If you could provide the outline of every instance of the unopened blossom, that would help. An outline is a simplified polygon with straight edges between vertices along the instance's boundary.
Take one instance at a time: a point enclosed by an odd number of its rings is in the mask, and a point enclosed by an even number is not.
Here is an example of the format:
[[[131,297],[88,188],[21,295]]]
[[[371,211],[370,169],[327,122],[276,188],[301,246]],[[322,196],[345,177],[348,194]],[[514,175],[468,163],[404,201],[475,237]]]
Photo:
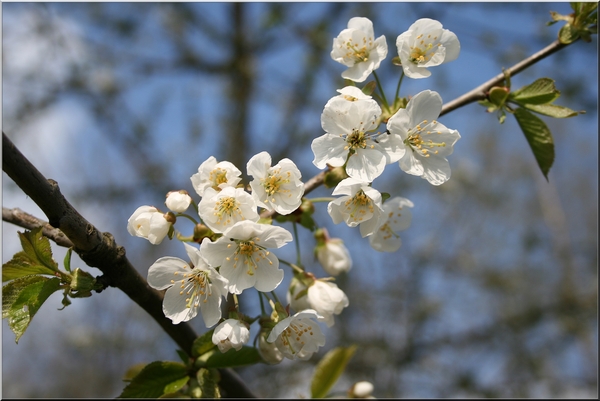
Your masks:
[[[325,337],[316,321],[319,317],[318,313],[310,308],[297,313],[282,320],[277,323],[272,330],[267,339],[267,343],[274,343],[286,358],[292,359],[308,360],[320,347],[325,345]]]
[[[336,276],[343,272],[346,272],[350,270],[352,266],[352,260],[350,254],[343,241],[339,238],[330,238],[328,232],[325,228],[321,228],[316,230],[314,235],[317,242],[315,249],[315,254],[319,262],[325,271],[332,276]]]
[[[368,19],[363,17],[354,17],[349,20],[347,29],[344,29],[333,41],[333,48],[331,52],[332,59],[348,67],[348,69],[342,73],[342,77],[357,82],[364,82],[370,74],[379,67],[381,62],[387,55],[388,50],[386,40],[383,35],[376,39],[375,38],[372,22]]]
[[[313,309],[323,317],[318,320],[325,322],[329,328],[334,325],[334,315],[339,315],[345,307],[349,306],[349,301],[345,293],[334,283],[328,281],[318,280],[309,280],[308,284],[305,284],[304,280],[293,279],[287,294],[288,302],[293,309],[297,311],[308,309]]]
[[[328,166],[339,167],[346,163],[346,171],[349,176],[364,181],[371,182],[377,177],[382,174],[386,165],[398,160],[401,154],[399,150],[401,145],[395,137],[376,131],[380,123],[381,109],[376,101],[372,99],[362,99],[354,101],[349,101],[339,95],[329,100],[325,106],[321,116],[321,124],[326,134],[314,139],[311,145],[314,156],[313,164],[322,170]]]
[[[212,336],[212,341],[219,349],[223,353],[232,348],[238,351],[249,341],[250,333],[246,324],[237,319],[227,319],[219,324],[215,329]]]
[[[200,309],[206,327],[214,326],[221,319],[221,298],[227,296],[227,280],[223,277],[213,268],[206,263],[199,249],[184,243],[187,254],[191,261],[191,266],[185,261],[176,257],[163,257],[159,259],[148,269],[148,284],[158,290],[166,290],[163,302],[163,311],[166,317],[172,320],[174,324],[187,321],[196,316]]]
[[[219,190],[229,186],[235,187],[241,180],[241,171],[231,163],[227,161],[218,162],[214,156],[210,156],[207,160],[200,165],[197,173],[191,176],[191,182],[198,195],[204,196],[204,191],[208,188],[212,188],[218,191]]]
[[[284,357],[282,352],[278,348],[275,343],[271,343],[267,342],[267,335],[261,331],[258,338],[258,343],[257,350],[263,361],[269,364],[273,365],[278,364],[282,361]]]
[[[341,181],[336,187],[331,195],[346,195],[329,202],[327,210],[334,223],[337,224],[343,221],[350,227],[355,227],[360,225],[360,232],[362,237],[366,237],[374,232],[378,224],[382,211],[382,198],[380,192],[373,188],[366,182],[349,177]]]
[[[412,216],[410,209],[414,206],[413,202],[405,198],[399,197],[395,197],[386,201],[383,205],[383,211],[379,226],[369,238],[369,243],[375,250],[385,252],[395,252],[401,247],[401,241],[398,232],[402,231],[408,228],[411,224]]]
[[[460,44],[456,35],[450,31],[442,28],[442,24],[435,20],[424,18],[418,20],[410,26],[408,30],[397,37],[396,44],[399,56],[405,75],[411,78],[422,78],[429,77],[432,73],[426,68],[435,66],[455,60],[458,56],[460,51]]]
[[[155,245],[159,245],[167,235],[172,225],[163,212],[159,211],[156,207],[150,206],[139,206],[128,220],[127,230],[131,235],[147,239],[151,243]]]
[[[373,384],[367,381],[361,381],[354,384],[351,388],[349,392],[350,398],[368,398],[373,399],[372,393],[374,389]]]
[[[167,194],[165,204],[170,210],[176,213],[184,213],[188,208],[192,201],[192,199],[186,191],[182,190],[183,191],[172,191]]]
[[[451,172],[450,166],[446,157],[452,153],[454,145],[460,138],[459,131],[449,129],[437,121],[439,115],[442,109],[442,99],[438,93],[430,90],[426,90],[414,96],[408,103],[406,109],[400,109],[388,120],[387,127],[391,136],[399,136],[401,140],[401,150],[402,155],[399,160],[399,165],[401,169],[409,174],[419,176],[434,185],[441,185],[450,178]]]
[[[279,269],[279,259],[268,249],[279,248],[292,240],[292,234],[282,227],[256,223],[246,220],[237,223],[227,230],[217,241],[211,242],[207,237],[202,241],[201,250],[211,266],[220,266],[220,273],[229,280],[228,289],[230,293],[239,294],[245,289],[253,287],[262,292],[268,292],[274,290],[282,281],[284,274],[283,270]]]
[[[247,164],[247,173],[254,178],[250,183],[252,190],[252,196],[255,200],[257,205],[271,211],[273,210],[282,215],[286,215],[291,213],[297,209],[301,204],[304,191],[304,185],[301,179],[301,174],[295,163],[286,157],[274,166],[271,166],[271,156],[266,152],[261,152],[251,158]]]
[[[241,188],[226,187],[219,191],[212,188],[206,188],[204,195],[198,206],[198,212],[204,223],[207,226],[216,233],[222,233],[239,221],[247,220],[254,221],[258,221],[259,217],[257,211],[257,206],[253,197]]]

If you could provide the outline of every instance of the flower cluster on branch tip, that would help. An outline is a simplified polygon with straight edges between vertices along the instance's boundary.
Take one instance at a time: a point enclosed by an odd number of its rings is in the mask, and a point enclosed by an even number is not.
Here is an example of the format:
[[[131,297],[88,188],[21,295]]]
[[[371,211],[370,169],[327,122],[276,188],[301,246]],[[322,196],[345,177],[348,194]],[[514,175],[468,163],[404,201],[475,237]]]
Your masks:
[[[170,191],[166,198],[167,213],[154,206],[140,206],[128,220],[128,232],[157,245],[166,237],[183,241],[189,262],[173,256],[157,259],[148,272],[149,285],[165,292],[162,311],[176,324],[192,319],[200,312],[207,328],[215,326],[211,339],[221,352],[239,350],[250,342],[250,325],[258,321],[261,328],[254,342],[265,363],[279,363],[284,358],[306,360],[326,342],[319,324],[334,325],[336,316],[349,306],[349,298],[334,282],[334,276],[349,272],[353,265],[350,253],[340,238],[330,238],[327,228],[312,219],[315,203],[325,201],[333,224],[345,222],[348,227],[356,227],[375,251],[396,252],[402,244],[398,233],[410,227],[412,202],[405,198],[382,193],[372,185],[389,164],[397,163],[402,171],[422,178],[436,186],[450,179],[450,167],[447,159],[461,135],[437,121],[443,102],[437,92],[426,90],[408,98],[399,98],[402,77],[423,78],[432,75],[428,68],[456,59],[460,50],[458,38],[432,19],[420,19],[396,39],[398,54],[391,65],[402,65],[393,102],[388,102],[376,72],[387,56],[387,43],[384,35],[375,39],[372,21],[356,16],[333,41],[331,57],[348,68],[341,74],[349,83],[326,103],[321,114],[321,125],[325,133],[312,141],[313,163],[319,169],[329,169],[323,182],[332,189],[333,198],[306,198],[302,174],[292,160],[285,158],[274,165],[270,154],[264,151],[252,156],[245,167],[250,183],[243,184],[240,170],[230,162],[209,157],[190,178],[193,189],[201,199],[196,203],[185,190]],[[298,245],[296,264],[281,260],[272,252],[294,240],[292,232],[274,223],[292,223],[294,234],[299,224],[313,231],[315,240],[314,255],[328,276],[318,278],[302,264]],[[258,291],[262,310],[254,318],[240,313],[238,295],[251,288]],[[282,305],[275,292],[286,275],[281,265],[289,266],[292,276],[286,295],[287,305]],[[186,236],[175,229],[176,222],[183,217],[195,223],[192,235]],[[235,306],[222,316],[222,299],[232,294]],[[276,220],[259,218],[262,212],[275,213]],[[372,74],[376,80],[358,88],[355,83],[364,82]],[[186,214],[192,205],[197,215]]]

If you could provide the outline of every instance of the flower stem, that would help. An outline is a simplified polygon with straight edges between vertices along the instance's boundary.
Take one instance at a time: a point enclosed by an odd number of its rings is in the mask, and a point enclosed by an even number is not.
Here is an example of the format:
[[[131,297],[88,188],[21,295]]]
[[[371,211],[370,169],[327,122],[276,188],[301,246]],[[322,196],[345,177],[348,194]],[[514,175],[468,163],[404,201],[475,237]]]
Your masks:
[[[299,240],[297,227],[297,223],[295,222],[293,222],[293,228],[296,246],[297,260],[297,265],[300,266],[302,265],[301,260],[300,242]]]
[[[397,86],[395,95],[394,99],[394,103],[395,105],[397,98],[398,100],[401,84],[405,75],[403,70],[402,70]]]
[[[281,263],[285,264],[289,266],[295,271],[299,273],[304,273],[304,269],[298,265],[288,262],[282,259],[279,259]]]
[[[378,88],[382,98],[384,107],[389,111],[389,105],[388,103],[384,92],[379,79],[375,71],[373,71],[373,74],[375,78]]]
[[[180,213],[178,213],[174,216],[179,217],[184,217],[192,221],[195,225],[199,223],[192,217],[186,214]]]
[[[336,199],[335,197],[317,197],[319,198],[306,199],[309,201],[313,203],[322,202],[330,202]]]

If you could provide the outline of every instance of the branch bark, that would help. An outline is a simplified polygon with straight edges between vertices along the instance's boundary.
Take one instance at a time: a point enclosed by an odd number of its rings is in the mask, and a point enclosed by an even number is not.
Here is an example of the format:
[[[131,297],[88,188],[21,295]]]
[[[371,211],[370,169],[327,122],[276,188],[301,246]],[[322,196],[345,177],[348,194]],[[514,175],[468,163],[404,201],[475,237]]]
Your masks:
[[[75,251],[86,264],[101,270],[103,274],[100,278],[105,285],[117,287],[150,314],[183,351],[190,355],[193,343],[198,336],[186,322],[175,325],[162,313],[163,294],[149,286],[145,279],[141,276],[128,260],[124,248],[117,245],[111,234],[101,232],[84,218],[63,196],[56,181],[44,177],[15,146],[3,132],[2,151],[2,169],[42,210],[48,218],[49,224],[30,215],[24,216],[13,209],[11,214],[7,208],[6,218],[18,221],[19,217],[29,225],[40,223],[51,236],[51,239],[60,238],[61,243],[57,243],[64,246],[68,244],[63,236],[67,238]],[[221,374],[226,387],[223,388],[225,395],[236,398],[241,397],[255,397],[232,369],[222,369]],[[5,211],[3,207],[3,219],[5,219]]]

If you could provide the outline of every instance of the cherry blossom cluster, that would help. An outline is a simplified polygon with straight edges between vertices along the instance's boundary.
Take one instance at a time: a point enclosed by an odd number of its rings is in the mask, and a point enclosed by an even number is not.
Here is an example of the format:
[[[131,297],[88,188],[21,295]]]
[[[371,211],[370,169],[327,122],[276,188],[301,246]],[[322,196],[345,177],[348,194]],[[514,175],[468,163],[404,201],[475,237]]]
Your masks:
[[[166,237],[183,241],[188,261],[170,256],[160,258],[148,269],[148,282],[151,287],[164,291],[163,312],[175,324],[188,321],[200,313],[208,329],[215,326],[212,339],[220,351],[239,350],[250,341],[250,325],[257,321],[261,327],[254,343],[266,363],[279,363],[285,358],[306,360],[325,343],[325,337],[318,323],[333,326],[336,318],[349,304],[348,296],[334,283],[334,277],[352,269],[352,259],[342,240],[330,237],[327,229],[312,220],[313,206],[319,199],[307,199],[301,173],[293,161],[286,158],[273,165],[270,153],[262,152],[253,156],[246,165],[246,171],[251,180],[246,186],[242,181],[242,172],[232,163],[209,157],[189,179],[200,200],[196,203],[185,189],[168,192],[165,202],[167,213],[154,206],[141,206],[130,216],[127,228],[131,235],[147,239],[151,244],[159,245]],[[391,197],[378,191],[372,185],[388,164],[397,163],[401,170],[424,179],[434,185],[441,185],[450,178],[450,167],[447,159],[460,135],[437,121],[442,109],[442,99],[437,92],[426,90],[406,99],[398,97],[402,77],[423,78],[431,75],[429,68],[456,59],[460,50],[458,39],[438,22],[430,19],[419,19],[395,40],[399,55],[391,61],[402,67],[395,97],[389,104],[375,72],[387,56],[387,42],[383,35],[375,40],[372,21],[356,16],[333,41],[332,59],[348,67],[341,75],[349,83],[325,104],[321,117],[321,124],[325,134],[314,139],[311,146],[314,156],[313,164],[319,169],[327,169],[326,185],[333,187],[332,198],[324,198],[333,223],[359,228],[361,236],[378,252],[395,252],[402,246],[398,233],[410,227],[412,202],[400,196]],[[329,277],[318,278],[301,264],[299,255],[296,264],[279,259],[273,252],[293,240],[292,232],[274,223],[292,222],[295,232],[297,223],[312,230],[316,241],[315,256]],[[238,295],[252,288],[258,291],[261,302],[261,314],[255,317],[246,316],[239,311]],[[281,303],[274,291],[283,282],[284,274],[281,264],[289,266],[293,275],[286,293],[286,305]],[[180,217],[194,221],[193,235],[185,236],[174,228]],[[355,83],[365,82],[371,74],[377,82],[358,88]],[[224,315],[224,300],[230,295],[233,302]],[[197,215],[186,214],[191,205]],[[271,309],[265,310],[265,299]]]

